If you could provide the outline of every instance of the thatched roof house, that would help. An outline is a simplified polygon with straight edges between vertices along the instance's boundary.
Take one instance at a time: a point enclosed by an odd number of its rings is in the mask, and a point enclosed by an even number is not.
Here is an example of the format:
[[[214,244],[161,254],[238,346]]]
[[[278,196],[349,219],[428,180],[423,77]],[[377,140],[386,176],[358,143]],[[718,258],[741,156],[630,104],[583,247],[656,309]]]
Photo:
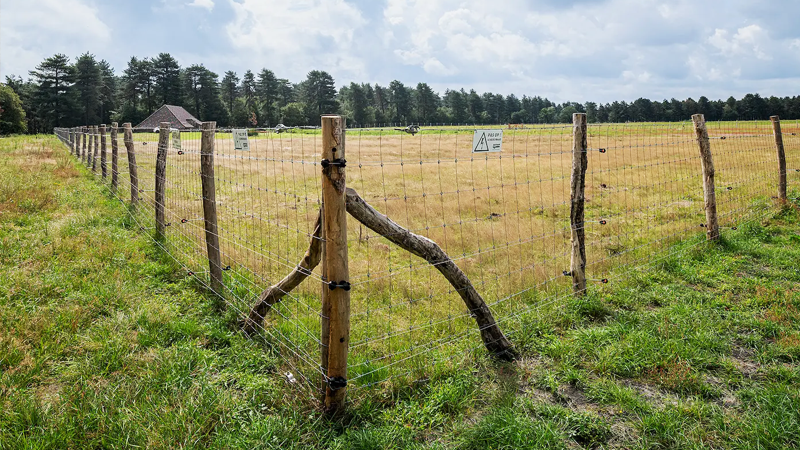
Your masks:
[[[164,105],[144,120],[134,128],[137,130],[152,130],[158,128],[161,122],[169,122],[172,128],[183,130],[184,129],[198,129],[202,123],[182,107],[170,105]]]

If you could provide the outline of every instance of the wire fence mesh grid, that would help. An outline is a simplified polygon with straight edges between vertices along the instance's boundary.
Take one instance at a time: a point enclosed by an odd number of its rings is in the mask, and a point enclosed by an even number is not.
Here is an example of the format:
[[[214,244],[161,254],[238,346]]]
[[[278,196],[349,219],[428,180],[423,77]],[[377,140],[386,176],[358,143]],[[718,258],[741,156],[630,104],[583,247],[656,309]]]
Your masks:
[[[562,308],[572,295],[570,198],[573,143],[573,125],[548,125],[504,130],[502,153],[473,153],[473,127],[424,127],[413,134],[386,128],[360,128],[347,131],[347,183],[364,201],[404,229],[435,242],[466,275],[512,343],[524,338],[527,314],[547,308]],[[699,246],[706,223],[700,157],[693,123],[589,124],[585,196],[586,272],[590,291],[601,290],[652,262],[671,255],[677,242]],[[297,267],[312,242],[325,240],[314,232],[321,206],[320,130],[268,130],[249,137],[249,151],[236,150],[229,130],[216,130],[214,158],[218,231],[224,276],[223,291],[217,293],[236,322],[244,322],[261,294]],[[439,365],[456,364],[462,356],[482,347],[473,311],[466,306],[459,291],[438,272],[438,266],[393,244],[391,236],[377,233],[350,216],[347,225],[351,294],[351,326],[348,363],[348,389],[357,392],[372,386],[424,378]],[[770,122],[716,122],[707,124],[716,171],[717,208],[720,225],[725,232],[774,210],[778,176],[775,141]],[[209,286],[201,180],[201,131],[182,130],[178,149],[169,140],[165,178],[165,238],[158,243],[204,285]],[[266,350],[279,354],[295,384],[316,392],[325,375],[320,363],[322,314],[319,297],[324,282],[319,264],[304,273],[306,280],[270,307],[257,327]],[[129,209],[141,230],[151,234],[155,226],[153,215],[159,133],[133,133],[133,148],[138,168],[139,206]],[[789,187],[800,179],[800,122],[782,122]],[[117,196],[125,203],[130,187],[128,155],[119,129]],[[56,135],[68,146],[75,134],[59,128]]]

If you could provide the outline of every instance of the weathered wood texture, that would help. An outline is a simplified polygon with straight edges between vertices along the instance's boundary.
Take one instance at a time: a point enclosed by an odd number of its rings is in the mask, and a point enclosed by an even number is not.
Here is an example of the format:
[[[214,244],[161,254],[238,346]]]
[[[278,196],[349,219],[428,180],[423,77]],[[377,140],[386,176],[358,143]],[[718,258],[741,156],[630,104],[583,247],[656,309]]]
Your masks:
[[[132,127],[131,123],[123,123],[124,133],[124,142],[126,149],[129,169],[130,183],[130,194],[131,196],[130,201],[132,206],[137,206],[139,198],[138,175],[138,170],[136,161],[135,150],[132,134]]]
[[[202,133],[201,142],[201,173],[202,195],[206,244],[209,267],[211,289],[220,296],[224,296],[222,267],[217,216],[214,163],[215,141],[215,132],[216,122],[203,122],[201,126]],[[170,129],[167,127],[167,134]]]
[[[155,172],[155,194],[154,198],[155,206],[156,236],[160,238],[164,237],[166,232],[165,209],[166,170],[166,164],[170,127],[170,122],[161,122],[160,127]]]
[[[99,151],[99,126],[93,126],[92,129],[93,146],[92,165],[92,171],[95,172],[97,171],[97,162]]]
[[[571,228],[571,259],[570,272],[572,280],[574,294],[582,296],[586,294],[586,282],[585,219],[585,176],[588,164],[588,156],[587,121],[586,114],[576,112],[573,116],[573,140],[571,186],[570,200],[571,204],[570,216]]]
[[[77,134],[77,141],[76,150],[78,158],[82,163],[85,153],[85,138],[84,131],[83,127],[78,127]]]
[[[82,151],[81,160],[83,164],[88,164],[88,149],[89,131],[89,127],[82,127],[82,141],[83,139],[82,147]]]
[[[405,250],[425,260],[432,265],[446,278],[461,297],[470,313],[474,318],[479,329],[483,343],[489,352],[500,359],[507,360],[514,360],[518,355],[513,346],[500,329],[496,322],[490,309],[464,272],[451,259],[435,242],[423,236],[415,234],[400,226],[384,215],[378,212],[358,195],[356,191],[348,188],[346,192],[348,213],[368,228]]]
[[[772,116],[771,118],[776,146],[779,170],[778,197],[780,201],[785,202],[787,201],[787,173],[784,144],[783,141],[779,116]]]
[[[107,178],[107,154],[106,156],[107,149],[106,128],[106,124],[101,124],[99,129],[100,139],[100,147],[101,173],[103,179]]]
[[[317,219],[308,249],[303,258],[290,274],[274,285],[263,291],[249,313],[249,316],[242,329],[249,335],[254,335],[262,325],[265,316],[274,304],[278,303],[285,296],[302,283],[312,272],[320,262],[322,254],[321,221],[321,211]]]
[[[335,163],[345,160],[345,120],[342,116],[326,115],[322,117],[322,159],[332,163],[322,168],[322,183],[323,219],[325,255],[323,261],[323,280],[338,284],[349,283],[347,236],[347,214],[345,197],[346,181],[345,167]],[[329,331],[327,354],[327,366],[322,368],[327,375],[327,383],[324,403],[327,411],[338,411],[343,405],[346,392],[347,366],[350,326],[350,297],[349,288],[332,288],[323,283],[322,290],[322,301],[327,309],[322,311],[323,316],[328,317]]]
[[[114,121],[111,125],[110,135],[111,145],[111,185],[112,191],[116,193],[118,186],[118,123]]]
[[[719,238],[719,228],[717,216],[717,209],[715,187],[715,171],[708,134],[704,117],[701,113],[692,116],[696,135],[700,152],[704,194],[704,204],[706,216],[707,240],[715,240]]]

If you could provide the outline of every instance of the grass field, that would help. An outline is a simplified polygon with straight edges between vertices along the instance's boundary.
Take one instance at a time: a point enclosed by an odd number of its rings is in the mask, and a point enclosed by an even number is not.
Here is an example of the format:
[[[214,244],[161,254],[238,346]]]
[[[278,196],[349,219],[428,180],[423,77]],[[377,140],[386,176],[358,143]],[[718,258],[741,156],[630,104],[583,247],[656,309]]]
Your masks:
[[[504,152],[485,155],[471,153],[473,130],[459,127],[425,128],[416,137],[388,129],[349,130],[346,147],[348,185],[379,210],[404,227],[439,242],[473,282],[511,338],[524,332],[522,316],[532,310],[562,307],[569,291],[570,233],[569,214],[572,126],[557,124],[504,131]],[[586,200],[587,259],[591,290],[605,290],[602,280],[619,283],[633,270],[667,253],[673,243],[688,239],[688,245],[698,245],[704,219],[699,153],[691,122],[675,123],[590,125]],[[319,130],[300,130],[279,134],[264,134],[252,140],[250,152],[235,151],[229,133],[216,135],[215,167],[221,243],[231,314],[245,315],[257,294],[285,276],[303,258],[320,205]],[[352,314],[350,373],[352,384],[366,386],[396,377],[417,378],[430,364],[449,363],[453,357],[480,345],[474,323],[458,295],[435,269],[350,219],[348,228]],[[773,209],[778,171],[770,122],[708,123],[716,167],[719,215],[726,232]],[[199,169],[200,134],[183,132],[181,153],[168,151],[166,183],[167,240],[170,250],[187,269],[205,278],[206,267]],[[312,276],[267,316],[266,336],[292,358],[293,372],[316,381],[320,328],[318,300],[320,267]],[[144,230],[151,230],[157,133],[134,134],[143,206],[135,219]],[[789,169],[800,168],[800,124],[790,121],[783,124]],[[120,157],[121,197],[127,198],[127,158],[123,150]],[[790,186],[800,180],[798,172],[789,170]]]
[[[474,351],[445,363],[419,367],[413,381],[402,380],[351,393],[352,402],[344,416],[328,419],[319,413],[316,402],[287,381],[277,349],[266,341],[249,341],[235,331],[235,319],[216,313],[215,302],[186,271],[139,230],[124,207],[51,136],[0,139],[0,448],[355,448],[676,448],[795,449],[800,441],[800,214],[796,203],[724,232],[720,244],[702,243],[702,229],[687,230],[686,239],[646,271],[630,269],[626,276],[583,299],[564,298],[560,303],[535,309],[521,318],[512,339],[523,355],[517,363],[499,364]],[[765,214],[758,203],[737,215],[751,218]]]

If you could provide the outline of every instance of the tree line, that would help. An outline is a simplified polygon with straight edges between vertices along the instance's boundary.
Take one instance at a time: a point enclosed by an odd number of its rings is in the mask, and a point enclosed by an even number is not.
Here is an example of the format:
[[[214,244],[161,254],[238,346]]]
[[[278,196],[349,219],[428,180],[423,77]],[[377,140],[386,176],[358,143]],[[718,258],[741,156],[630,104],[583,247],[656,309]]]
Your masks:
[[[586,112],[590,122],[685,121],[693,114],[703,113],[708,121],[765,119],[776,114],[786,119],[800,119],[800,96],[763,98],[758,94],[748,94],[740,99],[710,100],[706,97],[657,101],[641,98],[632,102],[616,101],[610,103],[574,102],[555,103],[545,97],[448,89],[442,94],[436,92],[424,81],[410,87],[395,79],[387,85],[352,82],[337,89],[333,77],[325,71],[314,70],[308,73],[306,79],[296,83],[278,76],[271,70],[264,68],[257,72],[248,70],[240,76],[235,71],[227,71],[221,76],[198,63],[183,68],[168,52],[150,58],[132,57],[118,76],[108,62],[86,52],[72,62],[66,55],[58,54],[47,58],[29,72],[29,77],[7,76],[0,88],[0,134],[19,133],[48,133],[55,127],[118,122],[138,123],[165,104],[182,106],[201,121],[214,120],[219,126],[260,127],[318,125],[320,114],[337,113],[345,115],[351,127],[391,123],[503,124],[569,123],[574,112]]]

